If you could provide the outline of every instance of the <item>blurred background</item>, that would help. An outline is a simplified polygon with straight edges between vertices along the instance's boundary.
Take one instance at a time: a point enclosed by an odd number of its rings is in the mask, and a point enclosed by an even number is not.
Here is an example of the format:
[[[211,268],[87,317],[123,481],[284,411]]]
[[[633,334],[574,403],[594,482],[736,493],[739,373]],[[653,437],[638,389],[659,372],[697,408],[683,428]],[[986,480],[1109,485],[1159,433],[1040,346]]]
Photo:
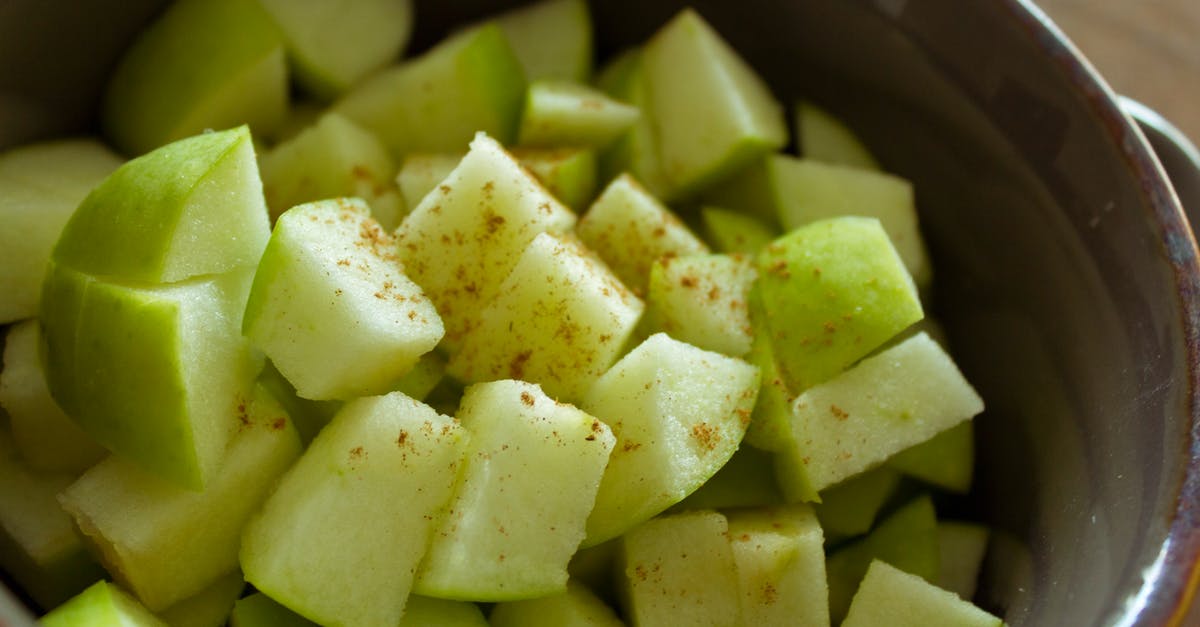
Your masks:
[[[1189,136],[1194,143],[1200,143],[1200,0],[1035,0],[1092,62],[1117,92],[1137,100],[1159,112]]]

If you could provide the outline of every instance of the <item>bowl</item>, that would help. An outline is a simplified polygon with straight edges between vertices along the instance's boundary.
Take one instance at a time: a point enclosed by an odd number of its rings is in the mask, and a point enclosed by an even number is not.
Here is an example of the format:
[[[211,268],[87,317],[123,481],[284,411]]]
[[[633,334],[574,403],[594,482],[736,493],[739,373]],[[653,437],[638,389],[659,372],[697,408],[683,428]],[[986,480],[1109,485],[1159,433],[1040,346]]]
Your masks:
[[[1195,242],[1176,195],[1145,139],[1099,76],[1036,7],[1021,0],[964,3],[947,0],[699,0],[692,4],[760,71],[784,103],[802,96],[841,114],[889,169],[913,181],[936,272],[932,309],[947,327],[954,354],[989,406],[978,420],[977,488],[965,506],[997,529],[976,600],[1014,625],[1162,625],[1182,623],[1194,593],[1200,561],[1200,273]],[[130,37],[161,8],[158,1],[50,3],[12,0],[0,8],[0,146],[94,128],[94,110],[105,76]],[[592,3],[601,56],[642,40],[685,4],[674,0],[606,0]],[[420,1],[414,50],[429,45],[453,26],[509,3]]]

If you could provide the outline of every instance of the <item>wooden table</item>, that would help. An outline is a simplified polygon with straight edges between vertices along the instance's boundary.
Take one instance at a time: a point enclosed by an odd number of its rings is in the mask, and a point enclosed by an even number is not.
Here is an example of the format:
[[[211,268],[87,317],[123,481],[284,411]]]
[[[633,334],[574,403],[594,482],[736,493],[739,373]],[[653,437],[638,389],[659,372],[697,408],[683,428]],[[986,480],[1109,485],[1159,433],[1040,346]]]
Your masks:
[[[1155,109],[1178,127],[1196,143],[1200,143],[1200,0],[1035,0],[1092,62],[1118,93],[1131,97]]]

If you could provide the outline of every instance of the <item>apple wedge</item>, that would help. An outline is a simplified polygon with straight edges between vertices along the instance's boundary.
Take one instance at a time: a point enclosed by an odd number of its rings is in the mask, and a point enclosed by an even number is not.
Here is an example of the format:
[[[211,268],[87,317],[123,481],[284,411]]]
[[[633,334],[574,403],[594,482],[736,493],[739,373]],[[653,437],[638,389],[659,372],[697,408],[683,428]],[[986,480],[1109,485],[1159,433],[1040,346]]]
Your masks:
[[[593,36],[591,19],[586,0],[542,0],[533,4],[508,11],[497,16],[495,20],[507,37],[529,81],[545,79],[573,81],[579,83],[585,83],[591,75]]]
[[[119,625],[123,627],[167,627],[167,624],[153,614],[115,584],[105,581],[97,581],[96,583],[39,619],[39,624],[45,627],[78,627],[82,625]]]
[[[1003,627],[1003,621],[950,592],[943,590],[915,575],[907,573],[880,560],[875,560],[871,564],[846,617],[842,627],[871,627],[883,624],[899,627]]]

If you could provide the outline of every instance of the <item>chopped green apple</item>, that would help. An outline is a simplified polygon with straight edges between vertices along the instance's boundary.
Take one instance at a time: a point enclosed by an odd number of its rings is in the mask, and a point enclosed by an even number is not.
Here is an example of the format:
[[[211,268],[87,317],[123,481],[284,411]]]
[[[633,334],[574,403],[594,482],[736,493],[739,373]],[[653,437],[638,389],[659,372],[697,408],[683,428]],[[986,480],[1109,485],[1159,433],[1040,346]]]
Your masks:
[[[870,566],[843,622],[843,627],[872,627],[884,624],[897,627],[1003,627],[1003,621],[953,594],[934,585],[919,577],[894,567],[883,561],[875,560]]]
[[[722,468],[738,448],[748,424],[759,382],[757,369],[737,359],[702,350],[657,333],[622,358],[592,386],[580,407],[609,425],[617,439],[588,523],[587,547],[619,535],[670,507],[695,491]]]
[[[703,207],[700,212],[706,238],[716,251],[723,253],[742,253],[754,255],[781,234],[767,223],[753,216],[716,207]]]
[[[468,386],[456,417],[471,434],[462,478],[446,519],[435,533],[413,590],[419,594],[452,599],[496,601],[530,598],[563,592],[568,582],[567,564],[585,534],[585,524],[615,439],[607,426],[573,406],[558,403],[545,395],[537,385],[505,379]]]
[[[510,378],[538,383],[552,398],[575,403],[618,357],[645,306],[601,263],[575,242],[543,233],[533,239],[507,277],[499,284],[497,295],[478,312],[478,322],[464,335],[460,351],[450,358],[447,372],[465,383]]]
[[[270,133],[284,121],[287,107],[287,73],[283,43],[273,21],[258,0],[185,0],[173,4],[153,23],[144,30],[122,58],[109,81],[102,107],[102,124],[113,143],[124,152],[133,156],[209,129],[219,129],[247,123],[258,133]]]
[[[686,8],[648,40],[643,51],[645,78],[649,93],[650,107],[645,111],[657,129],[661,164],[670,189],[665,196],[670,200],[690,195],[787,143],[787,128],[782,109],[763,80],[695,10]]]
[[[264,194],[273,219],[292,207],[309,202],[340,197],[360,197],[370,206],[372,216],[389,232],[398,225],[405,205],[393,181],[397,168],[387,150],[377,138],[337,113],[328,113],[297,135],[281,143],[262,156],[260,166]]]
[[[469,435],[457,423],[399,392],[357,399],[346,404],[316,438],[243,531],[240,562],[248,582],[297,613],[319,623],[396,625],[401,619],[415,573],[457,482]]]
[[[513,156],[541,182],[552,195],[571,209],[584,209],[595,196],[597,189],[597,162],[595,150],[587,148],[559,148],[555,149],[514,149]]]
[[[194,492],[165,482],[114,456],[92,469],[63,492],[60,499],[116,581],[136,595],[151,611],[160,611],[203,590],[237,568],[242,527],[270,493],[276,481],[301,453],[299,438],[279,403],[260,387],[252,397],[241,401],[236,418],[239,426],[219,470],[202,492]]]
[[[448,600],[414,595],[410,595],[405,607],[405,613],[396,627],[488,627],[489,623],[479,606],[472,602]]]
[[[353,398],[384,393],[413,368],[423,354],[434,349],[445,331],[436,310],[420,289],[404,273],[395,251],[395,242],[370,215],[370,209],[359,199],[334,199],[305,204],[290,209],[280,217],[260,263],[248,301],[243,328],[250,340],[266,354],[302,398],[321,400]]]
[[[869,170],[880,170],[876,160],[855,134],[839,119],[824,109],[810,102],[802,101],[796,104],[795,113],[796,144],[799,152],[804,158],[824,163],[844,165]]]
[[[632,127],[641,115],[637,107],[612,99],[603,92],[588,86],[570,82],[548,81],[533,81],[529,86],[517,140],[519,145],[531,147],[555,147],[566,146],[603,148],[609,145]]]
[[[520,64],[500,27],[490,23],[453,36],[416,58],[376,73],[346,94],[333,105],[333,110],[344,115],[378,136],[398,159],[415,152],[460,152],[480,130],[506,144],[515,139],[526,87]]]
[[[757,275],[752,262],[745,257],[715,254],[665,257],[655,261],[651,269],[647,297],[647,318],[652,328],[700,348],[738,357],[749,354],[753,337],[747,296]]]
[[[645,292],[652,263],[665,256],[678,256],[708,253],[707,247],[683,222],[631,176],[624,174],[612,180],[579,221],[576,232],[580,239],[600,256],[623,282],[640,294]]]
[[[340,4],[316,0],[259,0],[278,26],[297,80],[311,93],[322,98],[330,99],[344,92],[361,79],[398,58],[408,42],[413,26],[413,0],[378,0]]]
[[[830,544],[846,538],[864,534],[870,530],[878,514],[890,497],[894,495],[900,481],[899,473],[885,466],[867,471],[851,477],[822,491],[819,503],[813,507]]]
[[[620,574],[623,578],[624,592],[622,599],[626,615],[634,625],[743,625],[737,569],[725,516],[715,511],[696,511],[655,518],[635,527],[623,536]]]
[[[973,421],[964,421],[956,426],[946,430],[919,444],[895,454],[887,461],[887,465],[909,476],[952,492],[963,494],[968,492],[972,482],[974,463],[974,434]]]
[[[448,176],[412,210],[396,231],[397,249],[407,275],[420,286],[436,307],[445,327],[445,342],[452,351],[460,345],[463,334],[479,323],[480,309],[499,293],[501,283],[518,262],[529,243],[541,232],[565,233],[575,225],[575,215],[555,199],[495,140],[481,133],[471,144],[471,149]]]
[[[108,452],[65,414],[50,395],[39,356],[40,330],[37,320],[29,320],[10,326],[5,337],[3,356],[3,368],[0,372],[0,407],[8,413],[14,441],[22,456],[32,469],[44,471],[57,471],[79,474],[99,461]]]
[[[245,588],[245,582],[239,570],[222,577],[197,594],[182,600],[157,613],[159,618],[170,627],[224,627],[238,598]]]
[[[988,528],[981,524],[966,522],[940,520],[938,524],[938,540],[940,559],[939,575],[935,583],[941,588],[953,592],[963,599],[972,599],[975,594],[983,560],[988,547],[990,532]]]
[[[494,19],[508,38],[528,80],[564,80],[582,83],[587,81],[591,72],[593,35],[590,14],[585,0],[542,0],[536,3],[500,14]]]
[[[620,627],[624,625],[613,610],[583,584],[572,580],[567,583],[567,591],[533,599],[500,603],[494,607],[489,617],[491,627]]]
[[[109,627],[168,627],[166,624],[116,585],[106,581],[97,581],[96,583],[39,619],[39,624],[45,627],[77,627],[86,626]]]
[[[40,299],[40,284],[54,245],[68,219],[90,191],[121,164],[121,159],[96,140],[79,138],[41,143],[13,149],[0,154],[0,222],[6,226],[0,233],[0,294],[6,295],[0,302],[0,325],[36,316]]]
[[[317,624],[312,622],[280,604],[261,592],[255,592],[236,601],[229,617],[229,627],[317,627]]]
[[[729,538],[736,566],[741,603],[742,619],[746,625],[794,625],[820,627],[829,625],[828,602],[822,529],[810,505],[794,504],[780,507],[738,510],[727,513]]]

